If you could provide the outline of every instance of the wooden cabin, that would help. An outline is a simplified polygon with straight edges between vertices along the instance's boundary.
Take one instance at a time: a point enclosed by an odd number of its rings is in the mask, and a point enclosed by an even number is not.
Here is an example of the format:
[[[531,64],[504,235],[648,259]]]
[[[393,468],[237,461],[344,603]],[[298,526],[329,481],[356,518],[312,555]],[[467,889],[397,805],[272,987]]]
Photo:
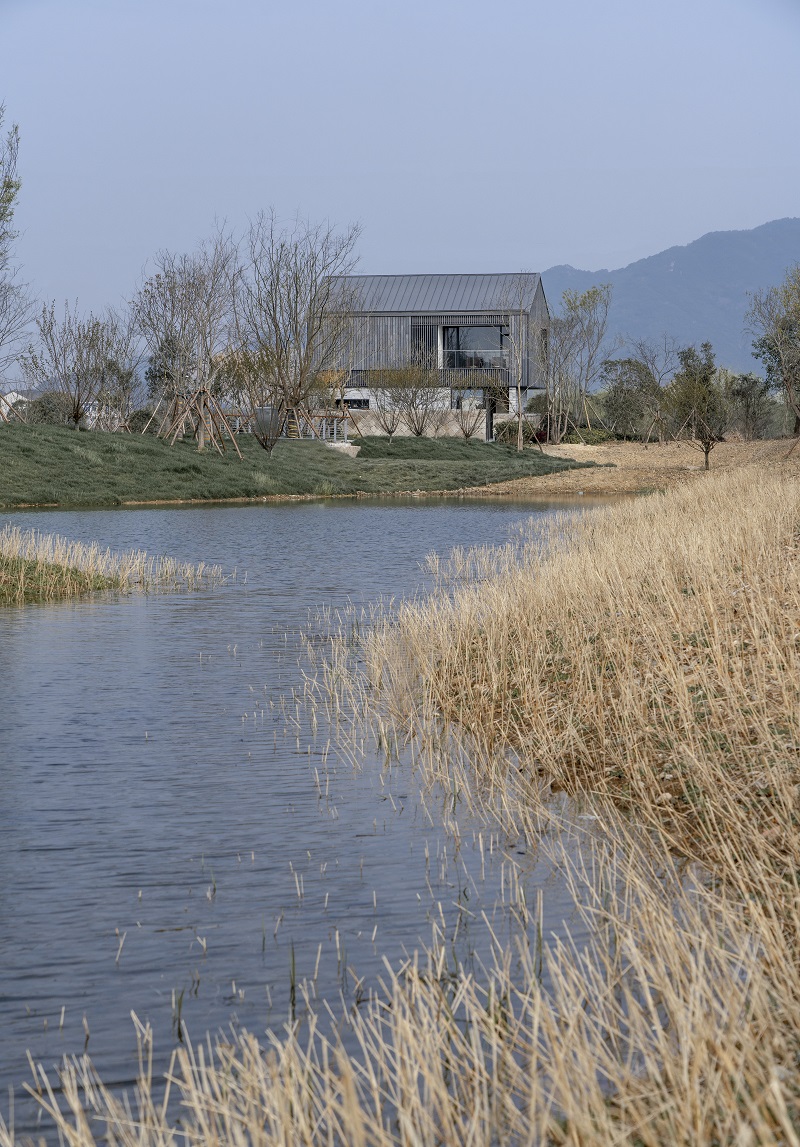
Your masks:
[[[392,372],[416,363],[436,372],[440,383],[442,405],[454,410],[461,403],[470,403],[486,412],[486,438],[492,440],[494,414],[516,412],[519,393],[524,407],[530,398],[543,392],[549,313],[539,273],[530,273],[491,274],[352,275],[341,278],[342,292],[354,317],[354,334],[346,372],[342,401],[353,410],[369,410],[373,388],[382,384]]]

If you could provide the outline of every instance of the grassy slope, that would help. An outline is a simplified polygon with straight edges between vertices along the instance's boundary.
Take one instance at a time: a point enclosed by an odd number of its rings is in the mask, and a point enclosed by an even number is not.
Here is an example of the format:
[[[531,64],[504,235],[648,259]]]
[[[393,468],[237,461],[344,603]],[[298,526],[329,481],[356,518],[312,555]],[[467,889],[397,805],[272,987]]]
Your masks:
[[[380,439],[362,439],[362,453],[353,460],[317,443],[281,443],[269,457],[254,440],[243,435],[239,442],[244,458],[243,463],[230,451],[222,458],[212,448],[199,455],[193,443],[181,442],[172,447],[153,437],[94,432],[80,433],[61,427],[0,426],[0,505],[41,504],[104,505],[153,500],[205,500],[290,494],[324,495],[458,489],[569,468],[577,464],[569,460],[546,458],[533,449],[518,455],[513,448],[452,440],[398,440],[392,444]]]

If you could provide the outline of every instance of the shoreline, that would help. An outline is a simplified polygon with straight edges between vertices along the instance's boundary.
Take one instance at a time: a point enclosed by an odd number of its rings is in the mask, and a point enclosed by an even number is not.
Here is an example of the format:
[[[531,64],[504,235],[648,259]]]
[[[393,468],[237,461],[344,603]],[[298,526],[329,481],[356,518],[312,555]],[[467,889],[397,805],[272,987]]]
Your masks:
[[[442,831],[450,802],[464,802],[473,824],[496,836],[503,899],[520,922],[512,964],[487,912],[482,912],[493,946],[486,961],[447,963],[464,911],[459,888],[457,932],[441,931],[410,960],[388,962],[378,991],[342,999],[341,1021],[323,993],[293,1025],[207,1036],[201,1060],[181,1041],[166,1075],[146,1073],[139,1083],[139,1143],[156,1144],[177,1136],[205,1143],[211,1126],[263,1137],[266,1117],[293,1142],[311,1096],[316,1127],[342,1127],[342,1141],[390,1142],[393,1096],[424,1130],[434,1094],[450,1142],[464,1142],[478,1124],[492,1137],[532,1142],[638,1142],[657,1143],[756,1142],[728,1134],[758,1121],[764,1143],[783,1144],[800,1121],[797,1076],[800,1048],[800,968],[796,956],[800,734],[798,730],[798,517],[800,474],[783,443],[740,446],[696,488],[677,451],[660,456],[676,482],[662,499],[624,499],[598,518],[576,514],[568,524],[553,520],[518,557],[503,548],[464,555],[430,598],[392,606],[367,633],[331,642],[331,675],[321,678],[319,696],[337,701],[328,711],[360,713],[358,725],[342,724],[341,759],[357,761],[358,746],[415,743],[414,776],[422,794],[442,791]],[[62,1136],[81,1147],[97,1147],[87,1111],[120,1142],[131,1129],[131,1109],[119,1096],[121,1072],[75,1055],[59,1075],[39,1066],[34,1077],[66,1096],[65,1107],[35,1094]],[[525,891],[542,857],[572,880],[574,915],[587,929],[579,948],[543,928],[547,877],[533,906]],[[179,1123],[164,1100],[163,1077],[181,1090]],[[580,803],[564,813],[560,792]],[[548,550],[548,536],[566,543]]]
[[[782,438],[747,442],[735,440],[719,443],[712,452],[709,472],[704,471],[701,451],[687,440],[645,444],[617,441],[595,446],[581,445],[545,446],[547,456],[555,458],[571,457],[577,461],[592,462],[594,466],[538,476],[535,480],[523,477],[499,482],[474,491],[479,497],[507,495],[547,497],[551,495],[601,496],[638,495],[662,491],[697,480],[705,475],[746,468],[781,470],[793,475],[800,473],[800,450],[792,450],[798,439]]]
[[[528,502],[549,501],[566,497],[584,500],[594,497],[614,497],[614,492],[606,493],[599,491],[532,492],[519,494],[497,488],[508,484],[507,481],[483,486],[436,490],[405,490],[380,492],[362,491],[328,494],[315,493],[303,494],[279,494],[244,497],[201,499],[164,499],[128,500],[105,504],[64,502],[0,504],[0,511],[7,513],[29,510],[102,510],[131,508],[230,505],[256,505],[295,502],[313,502],[412,499],[442,499],[459,500],[495,497]]]
[[[700,452],[687,442],[650,443],[611,442],[603,445],[547,445],[543,452],[546,457],[592,463],[592,465],[545,474],[508,479],[483,485],[443,489],[407,489],[378,492],[358,491],[335,493],[281,493],[223,498],[134,499],[103,503],[55,502],[0,504],[0,511],[7,513],[29,510],[117,509],[176,506],[256,505],[339,500],[451,499],[455,500],[504,498],[533,503],[565,498],[582,500],[644,495],[696,480],[705,473]],[[721,443],[712,451],[710,473],[745,467],[785,469],[789,473],[800,473],[800,450],[792,450],[798,440],[785,438],[750,442],[733,441]]]

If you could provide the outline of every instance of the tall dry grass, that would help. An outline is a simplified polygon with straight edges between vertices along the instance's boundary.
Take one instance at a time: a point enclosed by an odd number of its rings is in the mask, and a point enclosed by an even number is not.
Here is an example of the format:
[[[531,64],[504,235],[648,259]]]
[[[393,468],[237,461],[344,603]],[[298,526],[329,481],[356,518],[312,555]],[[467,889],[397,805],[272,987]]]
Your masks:
[[[261,1041],[251,1033],[176,1049],[167,1076],[166,1095],[153,1076],[151,1034],[140,1028],[142,1051],[137,1089],[127,1100],[105,1085],[86,1056],[66,1062],[57,1081],[37,1067],[33,1089],[63,1141],[77,1147],[152,1145],[367,1145],[371,1147],[540,1144],[797,1144],[796,1050],[782,1030],[797,1017],[797,1000],[789,998],[783,1023],[777,1025],[774,984],[760,949],[757,922],[744,923],[741,906],[681,874],[645,847],[631,851],[626,844],[594,850],[590,872],[575,864],[570,872],[592,939],[580,949],[564,941],[540,945],[533,930],[520,930],[518,948],[509,952],[497,939],[492,964],[477,976],[448,965],[448,944],[438,936],[425,956],[387,973],[382,989],[333,1025],[313,1016]],[[11,1131],[0,1126],[1,1147],[15,1143]],[[521,896],[516,909],[523,918],[529,910]]]
[[[767,1031],[777,1040],[773,1070],[790,1082],[792,1120],[796,1122],[800,1056],[800,1019],[794,1002],[800,997],[800,655],[800,483],[796,478],[744,470],[581,517],[556,521],[518,545],[460,556],[439,574],[451,585],[428,601],[405,606],[365,644],[376,705],[395,726],[426,730],[431,744],[446,726],[462,731],[461,752],[422,751],[418,759],[436,780],[470,794],[478,806],[532,837],[541,830],[548,792],[563,790],[588,802],[602,824],[616,825],[627,852],[642,860],[634,837],[644,831],[657,851],[701,864],[739,917],[724,927],[730,937],[747,935],[750,955],[735,975],[701,976],[693,988],[697,1024],[683,1035],[695,1054],[706,1039],[733,1065],[738,1044],[748,1050],[732,1078],[746,1092],[761,1075],[748,1057],[761,1057]],[[704,1022],[726,1000],[735,1000],[740,979],[762,983],[770,1004],[753,1028],[749,1021],[724,1039]],[[652,932],[649,963],[642,964],[643,984],[654,976],[657,961],[675,973],[678,946],[673,920],[686,909],[682,889],[661,898],[660,912],[668,925]],[[697,1105],[708,1084],[705,1072],[695,1076],[693,1095],[678,1086],[670,1103]],[[695,944],[709,950],[718,944],[718,932],[698,927]],[[614,1084],[623,1104],[630,1089],[618,1077]],[[766,1089],[757,1104],[760,1112],[771,1103]],[[718,1127],[708,1141],[729,1141]]]
[[[108,1140],[120,1144],[339,1144],[370,1145],[667,1144],[800,1145],[800,986],[797,816],[800,605],[796,541],[800,510],[800,484],[736,473],[575,520],[565,519],[507,549],[457,556],[433,599],[401,607],[360,638],[354,659],[351,631],[327,668],[328,703],[343,722],[354,703],[387,750],[411,737],[424,780],[444,785],[513,834],[524,832],[550,850],[570,884],[589,939],[581,944],[541,935],[540,917],[517,886],[515,947],[495,939],[491,964],[476,974],[449,963],[449,942],[438,934],[425,955],[387,973],[381,988],[331,1028],[313,1017],[259,1042],[253,1035],[176,1051],[169,1077],[181,1105],[180,1124],[169,1102],[156,1105],[145,1031],[139,1097],[129,1106],[102,1085],[87,1059],[65,1065],[61,1097],[36,1072],[41,1098],[67,1142],[82,1147]],[[363,657],[368,671],[361,688],[351,669]]]
[[[403,609],[366,644],[371,676],[390,714],[442,715],[487,749],[512,747],[523,772],[571,792],[607,797],[664,834],[679,852],[708,861],[728,877],[744,880],[738,862],[758,848],[760,861],[781,879],[800,868],[796,837],[800,772],[800,482],[750,472],[717,476],[705,482],[571,519],[559,519],[521,546],[460,557],[455,572],[469,583]],[[483,779],[505,785],[509,756],[486,752]]]
[[[115,553],[94,543],[86,544],[36,530],[23,530],[7,524],[0,532],[0,604],[14,604],[34,600],[49,600],[73,596],[94,590],[113,589],[127,591],[135,588],[149,590],[161,587],[193,589],[205,584],[217,584],[225,579],[220,567],[182,563],[168,557],[153,557],[142,551]]]

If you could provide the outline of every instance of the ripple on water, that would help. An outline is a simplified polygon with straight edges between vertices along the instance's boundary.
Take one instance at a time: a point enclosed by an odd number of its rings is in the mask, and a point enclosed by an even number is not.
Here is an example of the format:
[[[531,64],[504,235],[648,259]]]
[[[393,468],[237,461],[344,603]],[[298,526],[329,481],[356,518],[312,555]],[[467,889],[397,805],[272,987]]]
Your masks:
[[[165,1059],[174,1039],[176,1002],[192,1035],[239,1024],[260,1033],[288,1017],[290,951],[294,947],[297,981],[316,979],[316,994],[337,1000],[347,964],[369,980],[378,974],[384,954],[394,962],[430,938],[433,919],[454,919],[468,894],[492,911],[501,879],[499,850],[482,870],[468,817],[460,815],[463,845],[459,856],[436,816],[427,816],[403,767],[387,779],[376,759],[359,773],[313,744],[306,728],[288,729],[279,701],[302,683],[303,646],[298,634],[317,610],[411,594],[425,587],[420,564],[430,551],[501,542],[532,510],[515,502],[391,501],[384,503],[294,503],[289,505],[14,514],[13,522],[82,540],[237,568],[238,581],[212,591],[88,600],[0,612],[0,1022],[0,1084],[5,1092],[27,1078],[26,1049],[46,1065],[87,1046],[105,1079],[130,1082],[136,1041],[130,1011],[154,1026],[156,1051]],[[569,903],[545,861],[530,856],[526,880],[546,888],[546,919],[558,927]],[[486,943],[465,915],[459,932],[462,958]],[[30,1115],[17,1097],[17,1124],[23,1130]]]

